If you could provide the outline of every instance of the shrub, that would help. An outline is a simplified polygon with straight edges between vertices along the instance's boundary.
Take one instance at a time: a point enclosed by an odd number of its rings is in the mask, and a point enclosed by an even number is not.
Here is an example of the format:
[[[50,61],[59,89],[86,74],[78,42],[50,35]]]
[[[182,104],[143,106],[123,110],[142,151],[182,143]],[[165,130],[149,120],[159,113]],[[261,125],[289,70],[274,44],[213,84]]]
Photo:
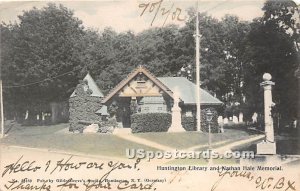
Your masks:
[[[183,128],[187,131],[195,131],[196,129],[196,120],[194,116],[184,116],[183,114],[182,119],[182,124]]]
[[[183,128],[187,131],[196,131],[197,127],[197,121],[196,116],[184,116],[183,114],[182,119],[182,124]],[[214,133],[218,133],[219,131],[218,119],[218,115],[217,111],[213,108],[209,108],[210,109],[213,114],[213,117],[211,123],[210,121],[211,128],[211,132]],[[206,117],[206,113],[208,109],[208,108],[206,109],[201,110],[201,130],[204,132],[208,132],[209,126],[208,128],[208,123]]]
[[[147,132],[167,132],[168,130],[171,125],[171,121],[172,117],[170,113],[136,113],[131,116],[131,125],[132,133]]]

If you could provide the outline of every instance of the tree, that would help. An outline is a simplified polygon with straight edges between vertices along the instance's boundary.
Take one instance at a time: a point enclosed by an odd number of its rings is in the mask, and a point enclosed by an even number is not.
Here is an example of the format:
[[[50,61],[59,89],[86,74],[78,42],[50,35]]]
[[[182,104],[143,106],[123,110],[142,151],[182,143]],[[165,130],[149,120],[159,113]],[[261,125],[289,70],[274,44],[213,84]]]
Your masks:
[[[14,72],[17,67],[17,65],[13,62],[14,54],[13,45],[16,28],[17,26],[14,24],[9,23],[11,24],[0,24],[0,34],[1,39],[0,48],[1,52],[0,57],[0,65],[1,63],[0,72],[0,77],[4,82],[4,89],[3,87],[5,101],[4,106],[5,110],[14,111],[18,108],[15,107],[13,96],[18,92],[13,89],[9,89],[5,88],[5,84],[12,84],[14,83],[14,80],[9,77],[14,75]],[[14,113],[10,112],[12,113],[8,113],[8,117],[11,117],[15,115],[15,111]]]
[[[98,80],[97,81],[103,91],[106,93],[119,83],[123,79],[128,75],[137,63],[138,49],[135,34],[129,31],[124,33],[118,34],[111,29],[105,29],[102,33],[100,39],[99,44],[102,48],[103,58],[99,60],[99,64],[102,68],[97,68],[97,76]]]
[[[224,62],[225,55],[223,51],[224,47],[222,26],[220,24],[217,20],[205,14],[199,14],[199,21],[201,37],[201,47],[200,51],[201,55],[200,62],[201,63],[200,68],[201,87],[207,89],[219,97],[223,96],[222,95],[222,89],[221,91],[223,85],[220,79],[224,78],[224,73],[222,69]],[[187,21],[186,26],[180,29],[180,34],[178,38],[180,43],[181,50],[179,50],[180,54],[180,58],[184,63],[185,68],[189,67],[192,71],[192,76],[191,77],[192,81],[195,81],[195,41],[194,37],[195,25],[195,18],[193,9],[190,13],[190,19]]]
[[[249,93],[250,92],[259,92],[259,83],[262,82],[262,77],[263,73],[267,72],[271,74],[276,84],[273,91],[274,102],[277,104],[276,109],[279,115],[283,121],[289,121],[296,117],[297,109],[297,91],[296,80],[294,73],[297,67],[297,57],[293,39],[284,30],[278,30],[277,26],[264,21],[264,18],[253,21],[251,25],[251,31],[249,35],[250,48],[248,49],[248,53],[251,59],[251,64],[248,69],[249,72],[245,78],[248,95],[247,99],[249,103],[256,103],[257,107],[256,109],[262,111],[262,95],[257,97],[255,93]],[[257,104],[261,102],[260,106]]]
[[[294,1],[290,0],[279,1],[271,0],[267,0],[263,8],[264,12],[264,16],[263,18],[265,23],[276,30],[276,31],[285,33],[289,35],[294,44],[294,48],[296,51],[297,62],[298,62],[297,68],[293,68],[295,77],[298,78],[298,86],[295,90],[298,88],[298,92],[293,92],[289,91],[291,97],[294,97],[298,102],[298,111],[292,110],[297,113],[298,127],[300,127],[300,109],[299,111],[300,103],[300,97],[299,99],[300,91],[300,12],[299,7]],[[295,116],[290,117],[294,120]],[[295,80],[297,79],[292,79]]]
[[[161,28],[157,28],[146,30],[137,35],[137,38],[139,54],[138,58],[139,62],[147,67],[151,72],[157,76],[174,76],[180,69],[183,63],[180,63],[176,60],[179,56],[176,51],[178,48],[177,43],[178,27],[174,25],[170,25]],[[159,66],[160,70],[156,70]]]
[[[264,12],[263,20],[265,21],[267,25],[274,27],[277,31],[281,31],[286,33],[290,35],[290,36],[293,40],[295,44],[295,47],[298,52],[300,51],[299,42],[300,44],[300,14],[299,9],[295,1],[289,0],[277,1],[279,0],[267,0],[264,5],[262,9]]]
[[[72,90],[76,85],[78,81],[76,71],[72,72],[80,63],[80,52],[82,51],[78,45],[81,38],[84,34],[82,22],[73,16],[73,12],[61,5],[57,6],[54,4],[47,4],[49,5],[41,9],[34,8],[28,11],[24,11],[19,17],[20,23],[12,25],[2,25],[3,30],[8,30],[11,34],[9,42],[10,51],[14,54],[5,53],[1,58],[1,63],[5,63],[5,68],[11,68],[9,75],[3,76],[5,84],[7,88],[5,97],[8,98],[9,94],[13,94],[13,102],[22,106],[21,108],[28,108],[32,117],[39,113],[42,105],[54,101],[65,100],[70,94]],[[61,75],[69,72],[68,75]],[[58,76],[57,78],[51,78]]]
[[[248,43],[248,36],[250,29],[250,23],[246,22],[239,21],[239,17],[228,15],[223,17],[221,23],[223,27],[224,39],[224,43],[225,63],[223,67],[224,75],[224,81],[223,96],[223,100],[229,108],[233,108],[238,106],[237,111],[232,113],[239,115],[235,112],[241,112],[245,113],[247,111],[244,109],[245,103],[245,73],[247,73],[247,68],[249,64],[249,58],[247,53]]]
[[[248,22],[242,22],[235,16],[227,15],[220,21],[204,14],[199,14],[199,19],[201,38],[201,61],[200,59],[201,87],[206,89],[223,101],[228,108],[238,102],[242,107],[244,103],[244,74],[248,63],[249,65],[249,59],[246,52],[248,45],[248,34],[250,30],[250,26]],[[189,19],[184,27],[180,29],[180,34],[178,38],[181,46],[179,58],[185,63],[184,68],[180,73],[180,75],[187,75],[186,71],[192,70],[191,80],[195,81],[195,61],[194,57],[195,53],[195,41],[193,36],[195,29],[195,18],[193,10],[191,10]]]

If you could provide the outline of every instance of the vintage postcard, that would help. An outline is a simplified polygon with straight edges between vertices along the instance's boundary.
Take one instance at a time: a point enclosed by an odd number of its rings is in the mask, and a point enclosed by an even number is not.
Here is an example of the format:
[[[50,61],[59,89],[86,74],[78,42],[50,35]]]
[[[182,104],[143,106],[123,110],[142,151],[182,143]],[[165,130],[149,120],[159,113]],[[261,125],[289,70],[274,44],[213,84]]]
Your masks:
[[[300,191],[300,13],[299,1],[283,0],[193,0],[189,1],[169,0],[106,0],[102,1],[0,1],[0,8],[0,120],[1,133],[0,144],[0,191],[28,190],[33,191],[95,191],[110,190],[163,191],[167,190],[190,191]]]

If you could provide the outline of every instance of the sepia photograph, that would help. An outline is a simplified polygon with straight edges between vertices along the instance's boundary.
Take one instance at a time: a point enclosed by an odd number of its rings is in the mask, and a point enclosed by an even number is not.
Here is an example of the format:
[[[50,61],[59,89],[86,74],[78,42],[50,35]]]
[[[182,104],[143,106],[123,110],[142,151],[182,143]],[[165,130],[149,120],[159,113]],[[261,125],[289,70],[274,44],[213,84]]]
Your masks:
[[[0,191],[25,190],[54,191],[146,190],[157,191],[172,190],[243,191],[293,191],[300,190],[300,0],[137,0],[99,0],[95,1],[0,1]]]

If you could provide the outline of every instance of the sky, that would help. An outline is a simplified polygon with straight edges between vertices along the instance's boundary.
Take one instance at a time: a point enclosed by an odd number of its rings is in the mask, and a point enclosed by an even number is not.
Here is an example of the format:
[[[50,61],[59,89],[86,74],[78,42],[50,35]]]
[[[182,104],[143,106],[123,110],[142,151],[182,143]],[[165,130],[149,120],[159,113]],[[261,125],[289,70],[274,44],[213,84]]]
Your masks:
[[[87,28],[92,28],[100,31],[107,27],[111,27],[118,32],[122,32],[130,30],[137,33],[152,27],[157,27],[169,24],[176,24],[182,26],[185,22],[176,20],[187,18],[187,10],[192,7],[196,8],[196,1],[163,0],[159,4],[160,0],[145,0],[141,1],[133,0],[104,0],[102,1],[52,1],[50,2],[60,3],[74,11],[74,16],[83,21],[83,25]],[[237,15],[242,20],[247,20],[249,21],[256,17],[260,17],[263,13],[261,9],[265,1],[261,0],[199,0],[198,8],[200,12],[205,12],[214,17],[220,19],[226,14]],[[22,15],[22,11],[32,9],[32,7],[41,8],[47,5],[48,1],[38,1],[32,2],[28,1],[14,2],[10,1],[6,2],[1,1],[0,6],[0,21],[5,23],[17,21],[18,23],[18,15]],[[152,3],[156,3],[152,11],[150,10]],[[163,11],[170,14],[161,15]],[[142,16],[141,14],[145,8],[145,10]],[[157,14],[155,18],[156,11]]]

